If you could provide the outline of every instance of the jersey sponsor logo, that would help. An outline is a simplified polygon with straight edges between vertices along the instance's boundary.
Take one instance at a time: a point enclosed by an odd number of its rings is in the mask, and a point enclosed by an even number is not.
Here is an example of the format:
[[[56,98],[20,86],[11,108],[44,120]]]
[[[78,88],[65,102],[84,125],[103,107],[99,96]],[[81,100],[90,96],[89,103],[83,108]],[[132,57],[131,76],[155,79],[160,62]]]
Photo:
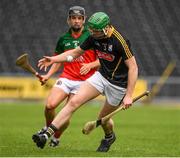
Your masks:
[[[114,55],[110,54],[97,50],[96,49],[97,56],[100,58],[104,59],[108,61],[111,61],[111,63],[114,59],[115,58]]]
[[[66,47],[71,45],[69,41],[68,43],[65,43],[65,45]]]
[[[75,48],[79,46],[79,41],[73,41],[72,43],[70,42],[65,43],[65,47],[67,47],[73,45],[74,45],[74,49]]]
[[[81,56],[77,58],[72,61],[80,62],[84,62],[84,58],[85,57]]]

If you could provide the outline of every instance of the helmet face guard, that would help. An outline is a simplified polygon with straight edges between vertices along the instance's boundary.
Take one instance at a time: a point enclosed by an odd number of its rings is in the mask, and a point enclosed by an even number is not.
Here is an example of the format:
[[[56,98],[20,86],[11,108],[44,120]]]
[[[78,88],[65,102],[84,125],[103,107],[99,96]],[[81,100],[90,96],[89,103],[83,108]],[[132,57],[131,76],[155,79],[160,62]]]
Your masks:
[[[97,39],[101,39],[106,37],[107,33],[106,33],[105,29],[100,30],[92,29],[89,27],[89,30],[91,34],[93,37],[93,38]]]

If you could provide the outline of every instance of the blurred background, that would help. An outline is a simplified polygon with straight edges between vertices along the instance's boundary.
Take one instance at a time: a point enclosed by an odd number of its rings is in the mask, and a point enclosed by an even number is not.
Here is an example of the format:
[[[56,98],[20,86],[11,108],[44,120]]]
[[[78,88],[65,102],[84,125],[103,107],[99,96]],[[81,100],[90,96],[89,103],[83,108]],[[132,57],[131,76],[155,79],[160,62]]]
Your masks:
[[[28,53],[30,62],[35,69],[37,69],[37,61],[45,55],[52,55],[54,51],[58,38],[69,28],[66,22],[68,9],[72,6],[77,5],[83,6],[86,10],[87,17],[90,17],[94,12],[101,11],[106,12],[110,17],[112,25],[122,33],[126,35],[131,42],[132,48],[137,60],[139,67],[139,79],[137,91],[142,91],[146,89],[153,91],[152,99],[178,101],[180,94],[180,42],[180,0],[90,0],[33,0],[1,0],[0,3],[0,83],[0,98],[5,99],[10,98],[23,99],[30,98],[35,99],[40,98],[44,98],[54,82],[54,80],[49,81],[48,85],[41,87],[39,82],[30,74],[15,65],[16,58],[24,53]]]

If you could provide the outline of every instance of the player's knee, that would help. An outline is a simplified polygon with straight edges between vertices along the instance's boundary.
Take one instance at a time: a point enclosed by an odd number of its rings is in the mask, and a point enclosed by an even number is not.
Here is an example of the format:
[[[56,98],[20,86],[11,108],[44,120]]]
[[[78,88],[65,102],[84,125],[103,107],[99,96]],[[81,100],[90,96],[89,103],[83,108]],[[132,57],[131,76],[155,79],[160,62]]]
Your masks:
[[[50,110],[54,110],[58,105],[53,101],[47,101],[46,105],[46,109]]]
[[[76,111],[76,109],[77,109],[81,106],[81,102],[76,99],[72,98],[68,103],[69,106],[71,107],[72,111]]]

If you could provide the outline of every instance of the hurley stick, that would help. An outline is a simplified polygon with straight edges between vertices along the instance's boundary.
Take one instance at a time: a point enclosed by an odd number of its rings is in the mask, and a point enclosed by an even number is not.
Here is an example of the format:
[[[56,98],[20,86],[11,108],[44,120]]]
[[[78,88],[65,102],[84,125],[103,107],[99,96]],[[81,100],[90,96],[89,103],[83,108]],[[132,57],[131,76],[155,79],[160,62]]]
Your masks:
[[[46,83],[42,81],[43,78],[39,74],[29,63],[28,58],[28,54],[24,53],[26,54],[24,54],[17,58],[16,63],[16,65],[33,74],[38,78],[40,79],[38,80],[42,83],[40,84],[43,85]]]
[[[105,123],[114,115],[123,109],[124,109],[124,108],[123,104],[121,104],[118,109],[117,109],[111,113],[100,119],[95,121],[90,121],[85,124],[82,130],[83,134],[87,134],[86,135],[88,134],[94,129],[100,125]],[[141,98],[145,96],[148,96],[149,92],[150,91],[147,91],[145,92],[133,99],[133,103],[140,99]]]

